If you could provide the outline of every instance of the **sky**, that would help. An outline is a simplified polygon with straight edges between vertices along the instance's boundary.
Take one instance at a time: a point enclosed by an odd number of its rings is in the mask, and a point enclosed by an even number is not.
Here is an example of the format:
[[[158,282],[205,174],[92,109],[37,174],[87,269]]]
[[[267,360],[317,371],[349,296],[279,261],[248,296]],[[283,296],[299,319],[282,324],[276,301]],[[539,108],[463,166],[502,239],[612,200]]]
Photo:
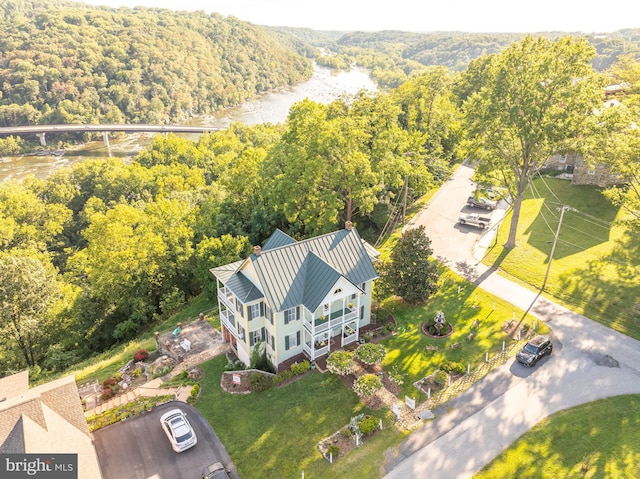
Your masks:
[[[397,30],[420,32],[449,31],[472,32],[506,32],[529,33],[556,31],[564,32],[605,33],[627,28],[640,28],[640,0],[617,0],[612,3],[590,0],[441,0],[222,0],[78,0],[95,5],[165,8],[175,10],[200,10],[234,16],[242,20],[261,25],[276,26],[306,27],[317,30],[364,31]],[[616,7],[607,9],[607,4]]]

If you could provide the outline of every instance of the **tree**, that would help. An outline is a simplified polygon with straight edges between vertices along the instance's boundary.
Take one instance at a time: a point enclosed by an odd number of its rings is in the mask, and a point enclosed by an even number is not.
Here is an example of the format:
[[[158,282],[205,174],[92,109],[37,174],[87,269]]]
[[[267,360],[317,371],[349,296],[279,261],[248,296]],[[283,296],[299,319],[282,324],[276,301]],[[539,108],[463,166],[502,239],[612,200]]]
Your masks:
[[[594,112],[601,105],[602,89],[590,62],[595,56],[595,50],[584,40],[564,37],[555,41],[529,36],[493,57],[483,71],[482,87],[471,95],[463,106],[468,126],[467,156],[479,162],[477,170],[482,174],[489,175],[508,188],[513,202],[513,213],[506,248],[514,248],[522,200],[530,178],[551,154],[576,148],[576,140],[584,133]]]
[[[431,241],[426,235],[425,226],[420,226],[408,230],[402,235],[390,257],[390,262],[383,264],[380,274],[383,289],[401,297],[410,304],[416,304],[426,301],[431,295],[437,291],[437,284],[438,276],[437,265],[428,258],[432,255]]]
[[[208,298],[213,299],[216,297],[216,282],[210,273],[210,269],[219,266],[231,263],[240,260],[244,260],[250,253],[252,249],[251,245],[246,237],[234,237],[230,235],[224,235],[219,238],[210,238],[206,236],[196,247],[195,255],[196,261],[196,268],[194,274],[203,286],[203,290],[206,294]]]
[[[8,255],[0,255],[0,338],[4,346],[13,346],[17,353],[22,356],[25,364],[31,368],[39,362],[38,351],[43,349],[41,344],[46,343],[47,333],[43,326],[50,308],[60,295],[60,290],[53,273],[42,264],[38,259]]]

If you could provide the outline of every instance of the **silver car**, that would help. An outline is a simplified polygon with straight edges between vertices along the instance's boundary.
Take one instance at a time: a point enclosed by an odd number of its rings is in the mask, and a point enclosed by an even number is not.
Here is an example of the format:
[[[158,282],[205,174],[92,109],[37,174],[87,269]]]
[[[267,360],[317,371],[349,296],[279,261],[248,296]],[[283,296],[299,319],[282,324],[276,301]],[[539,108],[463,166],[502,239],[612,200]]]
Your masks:
[[[162,428],[169,439],[173,450],[176,452],[181,452],[196,445],[197,441],[196,435],[187,418],[185,413],[176,408],[169,411],[161,416],[161,422]]]

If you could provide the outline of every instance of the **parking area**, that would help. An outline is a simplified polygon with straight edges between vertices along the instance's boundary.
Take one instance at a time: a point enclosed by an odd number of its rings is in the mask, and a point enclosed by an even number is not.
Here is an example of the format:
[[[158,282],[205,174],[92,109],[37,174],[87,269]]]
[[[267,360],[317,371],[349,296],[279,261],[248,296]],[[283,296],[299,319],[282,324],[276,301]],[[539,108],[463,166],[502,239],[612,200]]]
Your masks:
[[[240,479],[228,454],[209,423],[197,410],[188,404],[176,400],[156,407],[150,412],[107,427],[94,432],[94,442],[99,459],[104,479],[199,479],[203,468],[216,461],[222,462],[229,471],[232,479]],[[197,445],[181,453],[174,452],[165,434],[161,428],[160,418],[163,413],[174,408],[178,408],[185,412],[197,436]]]

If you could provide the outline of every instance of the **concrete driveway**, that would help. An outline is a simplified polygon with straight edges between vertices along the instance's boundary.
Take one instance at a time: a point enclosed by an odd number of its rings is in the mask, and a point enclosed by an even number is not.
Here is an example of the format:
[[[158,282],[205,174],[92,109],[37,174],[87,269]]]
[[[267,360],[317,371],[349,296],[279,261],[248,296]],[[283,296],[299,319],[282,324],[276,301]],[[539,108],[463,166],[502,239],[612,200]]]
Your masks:
[[[207,421],[195,408],[183,402],[173,401],[156,407],[150,412],[107,427],[94,432],[94,442],[99,459],[104,479],[199,479],[203,468],[216,461],[222,462],[230,471],[231,479],[238,479],[237,471],[224,447]],[[160,425],[160,418],[163,413],[177,407],[186,413],[198,440],[196,446],[181,453],[175,453]]]
[[[387,479],[405,479],[409,477],[428,477],[432,479],[462,479],[471,477],[524,433],[547,416],[564,409],[605,397],[626,394],[640,394],[640,342],[616,332],[554,303],[536,293],[519,286],[498,275],[497,270],[483,265],[472,254],[479,241],[486,243],[491,238],[455,226],[456,220],[474,186],[471,180],[473,169],[463,165],[408,227],[424,224],[436,257],[449,267],[487,291],[510,302],[549,324],[553,331],[554,354],[531,369],[527,369],[512,360],[498,368],[468,390],[435,412],[436,418],[412,434],[398,449],[390,454],[394,458],[387,466]]]

